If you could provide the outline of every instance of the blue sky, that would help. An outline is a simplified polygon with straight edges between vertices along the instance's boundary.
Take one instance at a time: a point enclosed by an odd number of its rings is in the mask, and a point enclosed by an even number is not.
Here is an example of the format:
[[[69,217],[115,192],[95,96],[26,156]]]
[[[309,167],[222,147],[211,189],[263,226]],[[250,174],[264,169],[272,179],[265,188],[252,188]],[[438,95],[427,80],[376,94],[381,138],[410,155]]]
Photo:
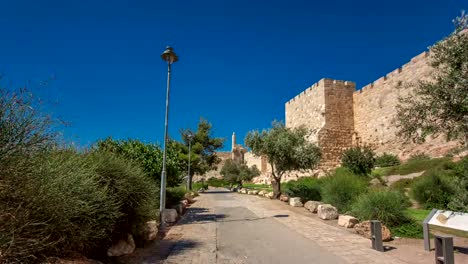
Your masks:
[[[177,140],[179,128],[194,128],[201,115],[213,124],[215,135],[228,138],[225,150],[230,148],[229,136],[236,131],[241,142],[246,133],[253,129],[267,128],[273,119],[284,120],[284,103],[323,77],[355,81],[360,88],[400,66],[438,40],[449,34],[453,28],[451,20],[468,6],[460,0],[406,0],[380,1],[370,0],[288,1],[218,0],[126,1],[0,0],[0,20],[2,36],[0,43],[0,72],[4,76],[0,84],[12,88],[27,85],[48,102],[48,110],[72,124],[63,128],[65,138],[82,146],[88,146],[100,138],[111,136],[115,138],[137,138],[147,142],[163,142],[166,75],[166,64],[159,58],[166,45],[173,46],[180,59],[173,67],[169,132]],[[52,78],[46,85],[40,84]]]

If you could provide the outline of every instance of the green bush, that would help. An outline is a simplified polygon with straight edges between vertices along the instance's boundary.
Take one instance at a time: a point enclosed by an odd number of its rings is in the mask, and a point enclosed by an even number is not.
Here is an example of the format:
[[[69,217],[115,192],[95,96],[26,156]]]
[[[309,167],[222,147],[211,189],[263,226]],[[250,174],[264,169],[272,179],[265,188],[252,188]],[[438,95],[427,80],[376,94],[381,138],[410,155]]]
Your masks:
[[[290,181],[283,185],[284,192],[290,197],[301,197],[302,202],[311,201],[321,201],[320,186],[320,180],[310,177],[303,177],[295,181]]]
[[[196,191],[197,191],[202,188],[206,190],[208,189],[208,184],[203,182],[196,182],[192,183],[192,189]]]
[[[411,155],[409,159],[407,161],[411,162],[412,161],[420,161],[429,160],[432,158],[428,155],[423,153],[418,153],[420,154],[415,154]]]
[[[367,147],[354,147],[347,150],[343,153],[341,158],[342,166],[351,170],[354,174],[361,175],[366,175],[370,174],[374,166],[375,160],[375,154],[371,148],[366,146]]]
[[[410,159],[400,165],[391,167],[375,169],[372,174],[377,174],[381,176],[396,175],[405,175],[417,172],[425,171],[429,173],[436,170],[444,170],[451,169],[455,164],[448,158],[441,158],[429,159],[426,157],[415,157],[417,158]]]
[[[362,221],[367,220],[378,220],[389,226],[396,226],[408,222],[409,219],[405,212],[405,211],[410,205],[408,198],[399,192],[393,191],[374,191],[360,195],[352,205],[351,210],[353,215]]]
[[[185,193],[187,192],[185,188],[186,187],[170,187],[166,189],[166,208],[170,208],[180,203],[180,202],[184,197]]]
[[[229,182],[228,184],[224,179],[219,179],[215,177],[210,177],[206,182],[209,186],[216,187],[220,187],[229,186]]]
[[[395,236],[402,237],[417,238],[422,239],[423,237],[423,228],[421,223],[419,222],[413,221],[409,221],[409,222],[393,227],[389,227],[391,231],[391,233]]]
[[[419,177],[411,186],[410,196],[425,208],[428,209],[436,208],[439,209],[446,209],[448,204],[451,200],[454,191],[447,177],[444,177],[440,171],[434,171],[427,175]]]
[[[322,201],[331,204],[336,207],[342,213],[346,213],[351,209],[351,205],[356,198],[361,194],[367,192],[367,182],[360,177],[345,169],[339,168],[332,174],[323,179],[321,191]]]
[[[454,178],[453,183],[454,193],[451,200],[448,205],[448,208],[451,210],[463,212],[468,212],[468,157],[466,157],[457,163],[453,170],[453,174]]]
[[[409,190],[411,186],[415,180],[414,178],[412,179],[401,179],[397,181],[390,185],[389,189],[391,190],[398,191],[404,194],[408,188]]]
[[[381,155],[376,157],[375,162],[375,166],[378,167],[387,167],[400,165],[401,163],[400,159],[395,155],[386,153],[384,153]]]

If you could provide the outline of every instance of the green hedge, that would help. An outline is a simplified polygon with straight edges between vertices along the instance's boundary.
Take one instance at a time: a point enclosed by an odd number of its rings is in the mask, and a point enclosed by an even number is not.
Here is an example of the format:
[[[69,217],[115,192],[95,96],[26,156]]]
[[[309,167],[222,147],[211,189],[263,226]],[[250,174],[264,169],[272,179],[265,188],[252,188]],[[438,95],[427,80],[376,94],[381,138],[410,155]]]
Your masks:
[[[383,153],[383,154],[376,157],[375,162],[375,166],[378,167],[383,167],[396,166],[401,164],[401,162],[399,158],[395,155],[387,153]]]
[[[302,202],[311,201],[322,201],[321,192],[321,188],[320,183],[321,181],[315,178],[309,177],[303,177],[299,179],[287,182],[288,183],[283,184],[283,189],[286,194],[290,197],[301,197]]]
[[[448,177],[444,176],[442,172],[438,171],[433,171],[428,175],[422,176],[416,180],[414,182],[411,186],[410,194],[412,198],[416,200],[423,208],[430,209],[434,208],[441,209],[445,209],[451,200],[454,192],[453,186],[451,185]]]
[[[326,203],[332,204],[334,206],[338,208],[341,213],[346,213],[351,209],[351,205],[356,198],[361,194],[367,192],[367,181],[361,177],[354,174],[348,170],[342,168],[338,168],[333,174],[326,177],[323,181],[321,191],[322,200]]]

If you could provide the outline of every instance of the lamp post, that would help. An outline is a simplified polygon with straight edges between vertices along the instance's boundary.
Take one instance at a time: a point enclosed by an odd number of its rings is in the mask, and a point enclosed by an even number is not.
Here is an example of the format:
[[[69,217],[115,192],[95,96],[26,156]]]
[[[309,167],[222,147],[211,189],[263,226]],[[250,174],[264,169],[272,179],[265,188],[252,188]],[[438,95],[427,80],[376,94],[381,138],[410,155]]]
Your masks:
[[[191,143],[194,137],[195,136],[191,133],[189,133],[187,137],[188,137],[189,144],[188,161],[188,169],[187,186],[187,190],[190,190],[191,188],[191,183],[192,181],[190,172],[191,162]]]
[[[165,123],[164,137],[163,156],[163,165],[161,177],[160,203],[160,212],[162,213],[165,208],[166,196],[166,166],[167,144],[168,123],[169,105],[170,88],[171,72],[171,64],[179,60],[177,56],[171,47],[167,46],[165,51],[161,55],[162,59],[167,62],[168,66],[167,88],[166,99]]]

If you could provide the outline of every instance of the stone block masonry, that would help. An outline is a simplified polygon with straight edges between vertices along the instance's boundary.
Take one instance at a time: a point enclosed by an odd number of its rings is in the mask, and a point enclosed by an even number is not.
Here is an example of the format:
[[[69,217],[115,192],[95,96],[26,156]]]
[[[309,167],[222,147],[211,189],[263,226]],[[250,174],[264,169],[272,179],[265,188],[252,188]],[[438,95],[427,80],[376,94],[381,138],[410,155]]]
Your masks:
[[[393,121],[395,117],[399,96],[407,94],[412,84],[416,84],[420,80],[430,80],[434,70],[429,64],[430,52],[424,52],[399,68],[356,91],[355,83],[348,81],[340,81],[329,79],[322,79],[286,103],[285,108],[286,127],[293,127],[304,126],[311,130],[310,140],[315,143],[321,148],[323,156],[320,167],[325,170],[338,167],[341,155],[345,149],[358,145],[369,145],[379,154],[385,152],[395,154],[404,160],[414,154],[424,153],[434,157],[443,155],[458,145],[456,142],[446,142],[443,137],[433,138],[429,137],[424,144],[420,145],[406,142],[396,135],[397,129]]]

